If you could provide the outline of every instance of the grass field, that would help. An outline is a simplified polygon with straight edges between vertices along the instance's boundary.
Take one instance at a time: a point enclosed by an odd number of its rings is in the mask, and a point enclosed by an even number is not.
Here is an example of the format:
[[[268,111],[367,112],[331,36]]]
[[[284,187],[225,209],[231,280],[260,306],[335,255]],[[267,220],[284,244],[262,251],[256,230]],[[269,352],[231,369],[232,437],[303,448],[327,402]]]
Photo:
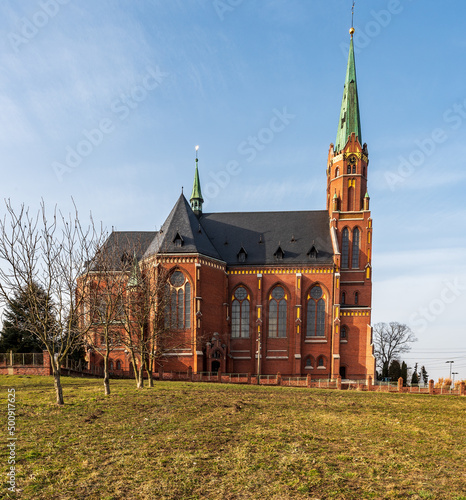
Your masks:
[[[111,382],[113,394],[105,398],[100,380],[63,378],[65,407],[56,407],[52,378],[40,377],[0,376],[3,428],[6,437],[6,394],[9,387],[16,388],[17,494],[9,493],[6,488],[7,454],[5,445],[1,448],[2,478],[0,498],[49,499],[391,499],[466,500],[466,397],[368,393],[363,392],[174,382],[161,382],[151,389],[136,390],[134,381],[118,380]]]

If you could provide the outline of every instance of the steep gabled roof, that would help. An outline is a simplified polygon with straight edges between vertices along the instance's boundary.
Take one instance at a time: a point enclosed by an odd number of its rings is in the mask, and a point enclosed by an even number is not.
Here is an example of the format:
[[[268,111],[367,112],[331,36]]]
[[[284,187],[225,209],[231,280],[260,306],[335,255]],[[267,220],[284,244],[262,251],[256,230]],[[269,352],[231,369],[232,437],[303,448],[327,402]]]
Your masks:
[[[277,259],[275,254],[279,245],[284,253],[283,259],[279,262],[283,265],[310,264],[329,264],[333,262],[333,252],[329,226],[328,211],[295,211],[293,212],[254,212],[218,213],[204,214],[200,217],[200,221],[221,258],[228,265],[258,265],[277,264]],[[238,248],[243,248],[247,253],[246,263],[240,263],[238,257]],[[313,243],[317,251],[317,257],[311,260],[308,254]]]
[[[128,269],[133,259],[140,260],[158,232],[153,231],[113,231],[104,244],[101,251],[102,259],[101,265],[99,267],[99,254],[93,269],[97,270],[101,267],[108,271],[112,269],[117,270]]]
[[[220,255],[212,244],[206,232],[202,226],[200,219],[195,215],[183,194],[181,194],[175,205],[166,220],[148,248],[145,254],[147,256],[157,253],[172,253],[187,254],[198,253],[210,257],[221,260]]]

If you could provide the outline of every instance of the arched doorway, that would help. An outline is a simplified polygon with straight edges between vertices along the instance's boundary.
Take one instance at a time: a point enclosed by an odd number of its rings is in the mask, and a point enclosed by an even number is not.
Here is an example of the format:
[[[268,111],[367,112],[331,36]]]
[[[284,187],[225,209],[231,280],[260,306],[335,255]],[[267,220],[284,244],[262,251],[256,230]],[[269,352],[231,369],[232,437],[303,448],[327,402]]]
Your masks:
[[[206,362],[205,367],[208,372],[219,372],[226,373],[226,345],[221,341],[217,332],[215,332],[211,340],[206,343]]]

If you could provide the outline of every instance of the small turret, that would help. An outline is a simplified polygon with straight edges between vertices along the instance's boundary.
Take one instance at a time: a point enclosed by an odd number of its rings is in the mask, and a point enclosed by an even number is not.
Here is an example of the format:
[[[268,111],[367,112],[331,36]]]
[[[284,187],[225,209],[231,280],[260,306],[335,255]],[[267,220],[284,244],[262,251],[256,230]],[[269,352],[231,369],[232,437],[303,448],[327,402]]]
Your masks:
[[[136,254],[136,252],[134,252],[132,266],[130,276],[127,283],[127,287],[130,288],[134,288],[139,286],[140,285],[141,275],[139,264]]]
[[[333,204],[332,209],[334,212],[338,211],[338,197],[335,190],[335,193],[333,199]]]
[[[370,198],[368,194],[368,192],[366,192],[363,203],[363,210],[365,211],[369,211],[369,206]]]
[[[202,205],[203,201],[199,176],[198,167],[198,153],[199,146],[196,146],[195,151],[196,149],[195,168],[195,173],[193,187],[191,196],[190,201],[193,212],[197,215],[202,214]]]

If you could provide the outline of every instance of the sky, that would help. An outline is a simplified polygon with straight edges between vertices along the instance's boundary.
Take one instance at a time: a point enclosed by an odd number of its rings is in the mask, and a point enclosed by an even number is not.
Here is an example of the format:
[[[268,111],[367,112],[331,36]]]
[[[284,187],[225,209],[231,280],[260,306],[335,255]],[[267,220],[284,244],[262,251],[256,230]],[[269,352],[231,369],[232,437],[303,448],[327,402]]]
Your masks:
[[[3,0],[0,5],[0,130],[1,194],[16,206],[38,207],[41,199],[51,208],[56,205],[66,214],[76,204],[84,220],[90,213],[109,230],[158,230],[183,190],[188,199],[193,183],[195,146],[199,144],[199,165],[205,212],[288,210],[324,210],[328,146],[335,141],[348,54],[352,0],[78,0]],[[466,377],[466,334],[462,314],[466,307],[466,245],[464,191],[466,180],[466,157],[463,153],[466,134],[466,2],[427,0],[356,0],[354,40],[363,142],[369,145],[368,185],[374,226],[373,253],[373,323],[396,321],[408,324],[419,339],[404,358],[410,367],[425,365],[430,378],[447,377],[451,366],[457,380]]]

